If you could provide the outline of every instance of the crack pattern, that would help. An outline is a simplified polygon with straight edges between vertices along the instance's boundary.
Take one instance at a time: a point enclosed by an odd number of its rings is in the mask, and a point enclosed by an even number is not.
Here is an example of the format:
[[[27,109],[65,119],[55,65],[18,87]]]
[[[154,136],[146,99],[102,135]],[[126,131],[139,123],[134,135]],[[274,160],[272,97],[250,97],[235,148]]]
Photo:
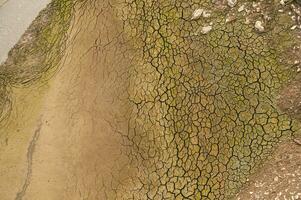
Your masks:
[[[102,18],[101,24],[104,28],[100,32],[107,37],[95,39],[95,44],[84,53],[92,53],[96,60],[102,56],[106,59],[107,49],[113,50],[120,56],[129,56],[131,61],[127,72],[115,72],[127,81],[127,99],[116,99],[130,104],[130,110],[121,121],[127,120],[127,130],[116,129],[123,139],[124,151],[129,159],[128,167],[133,170],[122,181],[112,178],[112,185],[103,185],[103,193],[110,199],[131,199],[136,200],[159,199],[232,199],[248,178],[268,156],[277,144],[284,138],[292,137],[299,128],[296,122],[287,115],[278,110],[275,103],[275,96],[283,85],[293,78],[291,71],[284,67],[288,64],[279,61],[285,50],[292,43],[285,43],[293,37],[283,30],[289,27],[284,19],[275,12],[278,8],[273,0],[265,2],[273,19],[267,27],[271,29],[264,34],[254,31],[253,25],[243,23],[246,19],[241,15],[229,23],[225,21],[225,10],[214,10],[210,18],[190,19],[193,11],[201,7],[212,7],[212,1],[206,0],[180,1],[171,0],[157,1],[146,0],[106,1],[87,0],[78,2],[79,14],[86,17]],[[32,156],[39,134],[37,130],[28,148],[28,168],[27,177],[22,189],[17,195],[16,200],[22,199],[30,182],[32,170]],[[108,27],[113,22],[108,19],[113,15],[124,23],[118,34],[111,35]],[[209,20],[214,22],[213,29],[205,34],[199,34],[200,27],[211,22]],[[27,84],[27,75],[20,77],[10,79],[13,84]],[[85,30],[85,26],[99,26],[98,21],[94,24],[81,24],[80,30]],[[61,14],[58,18],[64,19],[69,17]],[[67,5],[71,1],[65,1],[61,6]],[[93,188],[87,188],[88,196]],[[118,65],[118,58],[112,65]],[[100,64],[92,67],[104,67]],[[41,75],[39,70],[37,77]]]
[[[24,197],[26,193],[27,189],[30,184],[32,175],[33,156],[33,155],[35,151],[36,145],[39,139],[41,130],[42,128],[42,122],[40,121],[37,128],[36,129],[30,142],[27,151],[27,171],[24,184],[23,185],[21,189],[17,194],[15,200],[22,200]]]

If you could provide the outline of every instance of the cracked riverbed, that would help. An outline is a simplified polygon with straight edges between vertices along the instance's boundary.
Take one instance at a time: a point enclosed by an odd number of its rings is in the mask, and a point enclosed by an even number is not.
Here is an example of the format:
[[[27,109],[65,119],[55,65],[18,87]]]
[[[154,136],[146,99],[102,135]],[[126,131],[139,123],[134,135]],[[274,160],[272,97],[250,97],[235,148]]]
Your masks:
[[[298,67],[300,43],[297,17],[299,6],[293,3],[285,4],[274,1],[213,1],[206,0],[184,1],[110,1],[86,0],[82,1],[54,0],[36,19],[11,51],[8,58],[0,67],[1,89],[0,104],[3,128],[1,128],[0,169],[0,189],[3,199],[31,200],[124,199],[193,199],[274,198],[276,193],[265,191],[286,189],[268,188],[264,191],[256,190],[252,183],[263,183],[255,173],[263,173],[259,168],[270,169],[265,161],[277,158],[283,169],[286,162],[279,158],[279,148],[291,148],[298,159],[298,145],[292,146],[290,142],[299,136],[298,110],[299,106]],[[275,167],[278,180],[281,175]]]

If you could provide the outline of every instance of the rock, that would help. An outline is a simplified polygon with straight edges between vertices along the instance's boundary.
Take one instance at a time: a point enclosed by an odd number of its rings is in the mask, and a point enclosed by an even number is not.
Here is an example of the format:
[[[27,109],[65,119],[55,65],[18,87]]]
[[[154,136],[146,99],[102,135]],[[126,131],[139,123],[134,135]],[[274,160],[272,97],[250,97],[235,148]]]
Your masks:
[[[285,5],[286,1],[285,3],[285,0],[280,0],[280,4],[283,5]]]
[[[201,15],[202,17],[202,15],[204,11],[203,9],[196,9],[193,13],[191,18],[192,20],[195,19],[199,18]]]
[[[210,25],[208,26],[206,26],[202,27],[201,32],[202,34],[206,34],[210,32],[212,30],[212,26]]]
[[[245,5],[243,5],[238,8],[238,12],[240,12],[244,11],[245,7]]]
[[[237,18],[236,17],[235,15],[230,15],[226,17],[225,22],[228,23],[233,21]]]
[[[259,32],[263,32],[265,30],[262,22],[260,21],[256,21],[255,24],[255,29],[259,31]]]
[[[237,4],[237,0],[227,0],[227,2],[228,6],[233,7]]]
[[[192,19],[192,20],[200,18],[201,16],[205,18],[207,18],[211,16],[211,11],[205,10],[201,8],[197,9],[193,12],[191,19]]]

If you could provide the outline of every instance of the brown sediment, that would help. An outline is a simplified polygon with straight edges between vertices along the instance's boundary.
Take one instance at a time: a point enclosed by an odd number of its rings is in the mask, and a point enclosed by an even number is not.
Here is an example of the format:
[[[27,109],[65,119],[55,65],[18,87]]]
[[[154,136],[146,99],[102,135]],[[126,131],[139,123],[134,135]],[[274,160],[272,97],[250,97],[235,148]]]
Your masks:
[[[42,129],[42,134],[38,144],[33,167],[32,181],[25,199],[63,199],[107,199],[104,195],[111,196],[110,191],[103,187],[115,187],[114,178],[119,177],[119,170],[123,169],[126,159],[123,155],[119,136],[116,132],[116,128],[126,129],[126,113],[128,106],[119,100],[126,97],[121,95],[126,91],[127,80],[122,78],[122,74],[125,73],[129,61],[123,54],[122,46],[115,46],[120,42],[118,36],[121,27],[114,19],[113,12],[108,3],[92,5],[87,5],[84,10],[76,6],[76,14],[70,35],[69,42],[73,44],[66,51],[66,59],[59,74],[51,82],[50,89],[45,102],[46,108],[42,110],[44,122],[48,121]],[[108,9],[100,14],[98,18],[93,17],[102,9]]]
[[[268,161],[263,164],[257,172],[250,176],[249,180],[241,191],[236,198],[238,200],[250,199],[251,200],[256,199],[260,200],[273,199],[294,199],[296,200],[301,198],[301,146],[293,140],[299,141],[301,137],[297,137],[296,139],[288,141],[282,143],[277,147],[275,152],[269,157]]]

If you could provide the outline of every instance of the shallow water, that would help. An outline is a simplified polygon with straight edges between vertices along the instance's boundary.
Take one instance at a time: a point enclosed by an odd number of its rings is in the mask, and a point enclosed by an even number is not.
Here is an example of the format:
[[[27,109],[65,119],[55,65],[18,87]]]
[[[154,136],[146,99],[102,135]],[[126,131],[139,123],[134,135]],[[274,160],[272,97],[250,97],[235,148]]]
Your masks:
[[[52,0],[0,0],[0,63],[4,62],[10,49],[14,46],[31,23],[42,9],[46,7],[46,5]]]

